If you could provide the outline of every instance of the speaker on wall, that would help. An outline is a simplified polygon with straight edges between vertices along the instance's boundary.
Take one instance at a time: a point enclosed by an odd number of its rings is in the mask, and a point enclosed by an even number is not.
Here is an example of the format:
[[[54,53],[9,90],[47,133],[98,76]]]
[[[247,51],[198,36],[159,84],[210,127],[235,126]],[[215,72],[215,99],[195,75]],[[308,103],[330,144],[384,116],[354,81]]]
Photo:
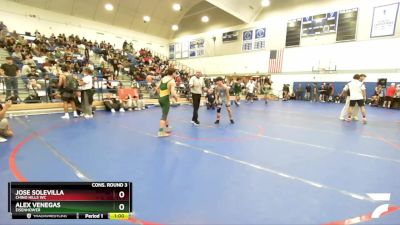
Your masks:
[[[386,88],[387,83],[387,79],[385,78],[381,78],[379,79],[378,80],[378,85],[379,83],[382,87]]]

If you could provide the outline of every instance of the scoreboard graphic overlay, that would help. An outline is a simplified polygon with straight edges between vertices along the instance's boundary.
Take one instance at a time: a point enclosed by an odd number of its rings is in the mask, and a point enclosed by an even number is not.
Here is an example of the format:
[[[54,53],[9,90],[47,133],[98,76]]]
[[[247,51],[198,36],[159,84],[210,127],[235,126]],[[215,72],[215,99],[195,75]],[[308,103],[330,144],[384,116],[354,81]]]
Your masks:
[[[12,219],[105,219],[126,220],[132,217],[132,182],[10,182],[8,189],[8,210],[11,215]]]

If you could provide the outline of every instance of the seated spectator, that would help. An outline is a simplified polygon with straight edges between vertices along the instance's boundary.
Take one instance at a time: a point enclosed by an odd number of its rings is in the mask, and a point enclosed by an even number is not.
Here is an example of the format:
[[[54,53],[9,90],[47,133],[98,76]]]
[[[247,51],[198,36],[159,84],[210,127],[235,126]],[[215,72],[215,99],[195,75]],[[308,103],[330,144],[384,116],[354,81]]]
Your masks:
[[[337,103],[337,104],[341,102],[340,96],[336,95],[334,98],[334,102]]]
[[[25,64],[22,68],[21,72],[21,76],[26,77],[31,73],[32,64],[30,63]]]
[[[21,45],[18,45],[18,43],[14,49],[14,53],[13,51],[12,56],[14,60],[18,60],[19,63],[23,62],[22,61]]]
[[[137,96],[133,96],[133,106],[135,109],[136,110],[144,110],[145,108],[145,102],[143,98],[143,96],[139,95],[139,97]]]
[[[36,67],[34,65],[30,65],[31,68],[29,69],[31,69],[29,73],[27,74],[27,78],[31,80],[34,79],[36,80],[39,79],[40,76],[39,75],[37,72]]]
[[[114,94],[108,94],[103,100],[103,102],[107,111],[112,111],[110,112],[115,113],[116,111],[125,112],[124,108],[123,108],[121,103],[118,99],[118,97]]]
[[[33,57],[30,53],[26,55],[24,62],[25,64],[29,64],[29,63],[35,66],[36,66],[36,65],[33,59]]]
[[[371,102],[370,105],[376,107],[380,106],[379,105],[379,95],[374,94],[371,98]]]
[[[319,101],[321,102],[325,102],[326,97],[327,89],[326,83],[324,83],[320,86],[319,91]]]
[[[111,80],[109,79],[111,78],[107,79],[106,83],[105,86],[106,84],[106,89],[107,89],[109,93],[115,93],[113,94],[117,93],[116,87],[114,87]]]
[[[289,94],[289,100],[296,100],[296,94],[293,92]]]
[[[327,89],[327,94],[328,102],[333,102],[334,100],[334,96],[335,90],[334,85],[333,83],[329,83]]]
[[[379,84],[375,87],[374,91],[373,100],[373,102],[371,102],[371,105],[376,106],[380,106],[382,103],[383,97],[382,93],[383,95],[383,89],[381,84]]]
[[[28,89],[40,90],[42,87],[39,83],[38,84],[36,79],[31,79],[28,84],[28,86],[27,84]]]
[[[44,97],[46,93],[45,92],[40,90],[41,89],[41,85],[37,83],[38,82],[34,79],[30,80],[29,79],[29,83],[27,85],[29,96],[25,98],[24,103],[38,103],[42,102],[41,100],[41,96]],[[40,96],[39,94],[40,91]]]
[[[12,103],[11,101],[7,101],[4,105],[0,104],[0,142],[6,142],[7,140],[6,138],[12,137],[13,136],[13,132],[8,122],[7,118],[5,118],[7,110],[11,107]]]
[[[290,90],[290,86],[288,84],[284,84],[283,87],[282,92],[283,90],[283,101],[288,101],[290,98],[290,92],[289,94]]]
[[[209,109],[215,110],[215,97],[216,99],[215,95],[214,90],[210,88],[207,92],[206,98],[206,102],[207,110],[211,110]]]
[[[152,89],[153,83],[153,76],[154,75],[150,74],[146,76],[146,80],[147,86],[148,89]]]

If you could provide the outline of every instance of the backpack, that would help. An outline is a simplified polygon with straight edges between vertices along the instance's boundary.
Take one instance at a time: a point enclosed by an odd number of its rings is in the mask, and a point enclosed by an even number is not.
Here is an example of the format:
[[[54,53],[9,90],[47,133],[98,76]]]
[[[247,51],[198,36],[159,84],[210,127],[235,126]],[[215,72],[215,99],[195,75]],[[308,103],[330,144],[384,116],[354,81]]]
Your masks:
[[[18,104],[18,97],[16,96],[11,96],[5,100],[8,101],[12,101],[12,104]]]
[[[32,89],[34,93],[29,95],[29,96],[24,99],[24,103],[39,103],[41,102],[41,98],[39,96],[35,88],[32,87]]]
[[[66,76],[65,84],[64,86],[66,87],[64,87],[66,91],[73,91],[77,90],[79,85],[77,80],[74,77],[70,76]]]

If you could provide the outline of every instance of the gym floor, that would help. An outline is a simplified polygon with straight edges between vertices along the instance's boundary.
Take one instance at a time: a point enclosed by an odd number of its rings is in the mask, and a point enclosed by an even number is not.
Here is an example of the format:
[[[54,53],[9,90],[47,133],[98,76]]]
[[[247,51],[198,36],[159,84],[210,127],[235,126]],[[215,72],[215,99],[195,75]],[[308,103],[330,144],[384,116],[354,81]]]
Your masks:
[[[248,103],[242,102],[240,107],[232,106],[236,124],[230,125],[224,108],[220,125],[214,125],[216,112],[200,107],[200,128],[190,125],[192,106],[172,107],[169,116],[174,135],[168,138],[156,138],[161,111],[157,106],[147,110],[112,114],[101,111],[97,112],[93,120],[73,119],[66,121],[61,119],[61,114],[57,114],[23,117],[13,117],[10,121],[16,135],[7,142],[1,144],[0,159],[0,200],[3,204],[0,213],[0,224],[102,224],[127,224],[119,221],[11,221],[7,212],[7,181],[132,181],[134,185],[133,208],[138,219],[130,222],[137,223],[148,221],[163,224],[344,224],[346,219],[348,224],[363,222],[367,224],[400,224],[400,117],[399,111],[367,107],[368,124],[364,125],[360,122],[343,122],[338,119],[342,104],[298,102],[270,102],[267,106],[262,102]],[[390,204],[389,211],[377,219],[371,219],[371,213],[381,204]],[[390,202],[374,201],[366,193],[391,193]]]

